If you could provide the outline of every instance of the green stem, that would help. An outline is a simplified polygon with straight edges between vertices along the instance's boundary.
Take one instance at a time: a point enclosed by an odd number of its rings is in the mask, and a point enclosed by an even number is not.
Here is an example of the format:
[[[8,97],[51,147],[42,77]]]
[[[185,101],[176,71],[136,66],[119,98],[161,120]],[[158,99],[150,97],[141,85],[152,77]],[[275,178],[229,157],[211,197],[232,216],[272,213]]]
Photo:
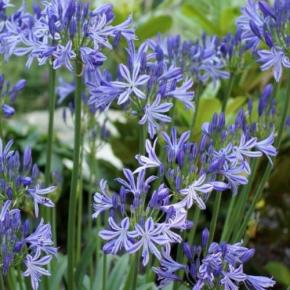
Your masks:
[[[133,272],[133,277],[131,290],[136,290],[137,288],[137,283],[139,270],[140,258],[140,251],[138,251],[134,257],[134,261],[132,265],[130,266],[133,267],[134,271]]]
[[[201,91],[201,84],[198,84],[197,87],[196,91],[195,104],[195,111],[194,111],[191,125],[190,132],[190,137],[192,138],[194,133],[194,129],[198,113],[200,99],[201,95],[200,97]]]
[[[222,241],[227,241],[229,240],[232,233],[233,229],[239,229],[238,224],[242,219],[242,213],[244,212],[247,202],[250,191],[251,190],[254,179],[258,165],[258,161],[257,159],[253,159],[251,169],[252,167],[252,172],[249,178],[247,185],[243,187],[242,191],[237,195],[233,195],[230,206],[231,207],[228,212],[222,236]]]
[[[226,94],[225,93],[224,97],[222,101],[222,112],[225,112],[227,103],[229,98],[230,98],[232,91],[234,82],[235,74],[233,73],[231,73],[230,80],[229,78]]]
[[[199,221],[201,212],[201,209],[200,208],[196,208],[193,219],[193,226],[191,232],[190,230],[190,234],[188,238],[188,241],[190,245],[193,245],[195,236]]]
[[[231,224],[230,221],[234,207],[235,202],[237,198],[237,195],[232,195],[228,210],[227,209],[227,214],[225,222],[223,228],[222,235],[220,241],[227,241],[229,233],[229,228]]]
[[[211,220],[209,234],[209,239],[207,245],[206,250],[206,252],[209,246],[213,241],[216,228],[218,216],[220,209],[221,202],[222,192],[218,191],[216,194],[214,202],[213,214]]]
[[[0,113],[0,137],[2,140],[4,136],[3,135],[3,121]]]
[[[51,180],[51,171],[52,157],[52,153],[54,137],[54,117],[56,102],[55,83],[56,85],[56,73],[51,64],[49,74],[49,115],[48,130],[47,151],[46,157],[45,176],[45,181],[46,185],[49,185]]]
[[[2,273],[0,273],[0,290],[5,290],[5,287]]]
[[[47,144],[46,158],[45,175],[45,182],[46,186],[49,186],[51,181],[52,153],[54,138],[54,117],[56,101],[55,85],[56,83],[56,71],[54,70],[52,65],[50,65],[49,76],[49,117],[48,124],[47,139],[48,137]],[[54,226],[52,223],[52,213],[50,208],[44,206],[43,210],[43,214],[44,220]],[[47,276],[43,279],[44,281],[45,290],[49,290],[49,282]],[[56,231],[53,226],[53,233],[54,233],[53,237],[56,242],[56,239],[55,235]]]
[[[234,234],[233,231],[235,229],[239,229],[240,221],[243,220],[244,213],[247,203],[251,190],[253,183],[255,179],[256,172],[258,168],[258,159],[254,158],[256,159],[253,159],[251,169],[252,167],[252,171],[249,177],[247,185],[243,187],[242,191],[240,192],[234,212],[234,215],[231,220],[231,230],[229,234],[230,238],[230,234]]]
[[[89,237],[91,237],[92,233],[92,202],[94,186],[94,182],[96,166],[96,158],[95,154],[96,148],[96,143],[94,139],[91,140],[90,159],[90,163],[91,161],[90,168],[90,176],[89,180],[90,184],[88,198],[88,229]],[[90,256],[89,271],[91,279],[90,288],[92,290],[93,284],[93,271],[94,273],[93,266],[93,254],[91,258]],[[99,245],[98,247],[99,242],[98,240],[97,243],[97,250],[96,248],[97,253],[96,254],[98,258],[99,250]],[[99,222],[100,218],[98,218],[97,224],[99,224]],[[95,237],[98,239],[99,240],[99,237]],[[99,227],[96,229],[99,230]]]
[[[81,253],[81,247],[82,229],[82,215],[83,201],[82,188],[82,184],[79,184],[78,189],[79,187],[79,193],[80,193],[78,197],[78,207],[77,224],[77,237],[76,254],[76,259],[77,263],[80,259]]]
[[[17,273],[18,283],[20,286],[20,290],[24,290],[25,289],[23,283],[23,277],[22,272],[20,267],[17,267]]]
[[[75,247],[76,229],[75,225],[76,221],[76,205],[78,184],[80,164],[81,135],[81,123],[82,101],[81,95],[82,83],[82,79],[81,75],[82,67],[81,63],[77,61],[76,66],[76,81],[75,104],[75,115],[74,138],[74,147],[73,166],[71,182],[71,186],[69,204],[68,230],[67,239],[68,263],[68,290],[75,290],[74,276],[75,256],[74,258],[75,251]]]
[[[263,190],[267,181],[271,175],[272,165],[268,163],[261,181],[260,182],[256,191],[250,207],[247,212],[243,221],[242,225],[239,230],[234,237],[234,241],[237,241],[241,239],[245,231],[256,204],[262,196]],[[275,143],[275,147],[278,149],[282,141],[283,131],[284,131],[286,118],[289,111],[290,103],[290,70],[289,68],[287,72],[288,74],[287,80],[286,101],[283,108],[283,109],[280,121],[277,138],[276,137]]]
[[[104,252],[103,257],[103,269],[102,284],[102,290],[106,290],[106,286],[107,288],[106,284],[107,268],[107,256]]]
[[[76,254],[76,261],[78,262],[80,258],[81,254],[81,248],[82,228],[83,208],[83,193],[82,195],[83,189],[83,185],[82,178],[80,178],[78,184],[78,191],[77,195],[78,201],[78,205],[77,224],[77,235]],[[82,175],[82,170],[83,158],[84,148],[83,150],[84,144],[84,134],[82,133],[81,137],[80,164],[79,176],[81,177]]]

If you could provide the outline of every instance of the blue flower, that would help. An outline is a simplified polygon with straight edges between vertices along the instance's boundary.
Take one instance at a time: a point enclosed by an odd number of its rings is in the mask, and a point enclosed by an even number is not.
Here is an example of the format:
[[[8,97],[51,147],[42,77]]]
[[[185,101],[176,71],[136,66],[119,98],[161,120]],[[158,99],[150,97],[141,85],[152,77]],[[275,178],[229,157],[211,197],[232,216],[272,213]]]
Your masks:
[[[103,64],[103,63],[106,59],[106,56],[102,53],[91,48],[87,47],[81,47],[80,50],[81,57],[84,64],[87,65],[90,70],[93,71],[99,66]]]
[[[5,219],[7,214],[9,213],[10,205],[11,207],[12,201],[10,200],[6,200],[8,201],[5,201],[1,209],[0,216],[0,222],[4,222]]]
[[[62,67],[63,65],[69,70],[72,72],[73,71],[73,67],[71,63],[71,60],[75,58],[76,56],[75,52],[72,49],[72,42],[71,40],[67,42],[66,46],[59,45],[58,44],[57,49],[54,54],[55,59],[53,62],[53,67],[54,69],[58,69]]]
[[[111,230],[102,230],[99,232],[99,236],[103,239],[107,241],[109,241],[104,245],[103,249],[105,253],[110,253],[115,255],[116,254],[123,248],[127,251],[129,251],[133,244],[133,232],[129,232],[130,222],[128,217],[127,217],[122,220],[120,226],[116,224],[116,223],[112,217],[109,217],[109,223]]]
[[[50,224],[44,224],[44,220],[42,218],[40,222],[36,229],[32,234],[25,238],[25,240],[29,245],[30,249],[35,250],[36,254],[42,251],[48,254],[52,255],[56,255],[57,251],[57,250],[53,245],[52,237],[51,228]]]
[[[45,188],[40,188],[40,187],[38,184],[35,188],[31,188],[27,190],[29,195],[32,197],[34,203],[35,215],[37,218],[39,213],[39,208],[38,206],[39,204],[43,205],[47,207],[54,207],[54,203],[48,198],[44,195],[46,195],[55,191],[56,187],[54,186],[49,187]]]
[[[138,224],[135,225],[135,231],[132,232],[132,236],[140,239],[134,243],[129,249],[129,253],[134,253],[138,251],[138,250],[142,248],[142,259],[143,257],[142,263],[145,267],[149,261],[149,253],[153,253],[160,261],[161,257],[161,254],[156,245],[166,245],[169,241],[163,233],[163,225],[155,224],[151,217],[145,221],[144,227]]]
[[[171,117],[168,116],[163,113],[166,113],[172,108],[173,104],[171,103],[165,102],[160,104],[161,100],[161,96],[159,95],[158,95],[155,100],[152,104],[147,104],[144,109],[144,115],[140,121],[139,120],[139,124],[143,125],[147,122],[148,130],[151,139],[153,138],[159,128],[159,124],[156,122],[159,121],[163,123],[167,123],[171,122]]]
[[[129,99],[131,94],[134,93],[137,97],[141,99],[145,99],[146,97],[144,93],[137,87],[139,87],[143,85],[148,81],[150,77],[149,76],[144,74],[140,74],[140,66],[141,66],[139,62],[134,62],[132,72],[124,65],[120,64],[119,68],[119,72],[121,77],[124,81],[116,81],[112,82],[112,85],[117,88],[121,90],[121,94],[118,98],[118,105],[126,103]]]
[[[270,287],[272,287],[276,284],[274,280],[271,278],[266,277],[262,276],[257,276],[247,275],[246,282],[246,284],[250,286],[250,287],[254,287],[254,289],[259,290],[264,290]]]
[[[111,196],[109,196],[108,192],[107,183],[108,182],[103,179],[101,179],[100,184],[100,193],[98,192],[94,194],[94,199],[93,208],[94,212],[92,216],[93,218],[97,218],[101,212],[108,210],[113,207],[113,201]]]
[[[260,34],[262,34],[263,28],[263,24],[264,24],[262,16],[259,14],[258,9],[259,7],[257,2],[252,0],[248,0],[247,6],[241,9],[242,14],[243,15],[238,18],[237,23],[237,24],[240,30],[241,28],[242,34],[242,38],[246,43],[248,48],[251,48],[256,49],[260,43],[261,39],[254,33],[251,27],[250,22],[255,24],[254,25],[258,29]]]
[[[134,171],[134,173],[135,173],[139,172],[148,168],[160,168],[162,167],[162,163],[161,162],[158,158],[155,152],[155,148],[157,143],[157,138],[154,142],[152,147],[151,141],[147,139],[145,144],[145,148],[148,155],[148,157],[147,157],[143,155],[136,155],[136,158],[141,166]]]
[[[52,256],[46,256],[40,257],[40,253],[36,253],[34,257],[29,254],[27,255],[25,260],[25,264],[27,268],[25,272],[22,274],[26,277],[30,276],[32,288],[33,290],[37,290],[38,289],[41,276],[49,276],[51,275],[49,271],[42,267],[49,264],[52,258]]]
[[[248,180],[245,173],[245,167],[242,165],[238,165],[237,167],[233,166],[234,167],[229,167],[229,165],[225,164],[224,169],[220,171],[221,175],[222,173],[228,182],[234,194],[236,194],[238,189],[239,185],[244,185],[248,183]]]
[[[274,77],[277,82],[280,81],[282,74],[283,66],[289,69],[290,67],[290,63],[289,58],[282,49],[277,47],[274,47],[270,50],[259,50],[258,53],[259,57],[258,61],[262,64],[261,68],[263,72],[273,67],[273,71]]]
[[[151,182],[157,178],[158,177],[152,176],[145,180],[145,172],[146,171],[142,170],[138,172],[137,182],[135,182],[135,179],[132,171],[128,169],[124,169],[123,172],[127,180],[127,181],[123,179],[119,178],[115,179],[122,185],[123,185],[126,192],[130,192],[134,194],[135,196],[139,196],[145,192],[147,192]]]
[[[169,137],[167,133],[163,133],[163,137],[166,143],[165,147],[167,152],[168,161],[170,162],[175,161],[180,152],[183,151],[185,143],[187,142],[190,136],[190,132],[188,131],[185,132],[181,134],[179,141],[177,137],[177,132],[174,126],[171,130],[171,137]]]
[[[8,118],[12,117],[15,113],[15,109],[11,106],[6,104],[3,104],[2,107],[2,111],[5,117]]]
[[[186,80],[188,81],[184,81],[180,87],[177,87],[167,92],[166,93],[167,96],[171,96],[184,103],[185,107],[189,109],[193,109],[194,107],[192,100],[193,101],[194,92],[189,91],[192,87],[193,83],[192,80]]]
[[[220,282],[224,287],[224,289],[229,290],[239,290],[238,283],[241,282],[245,281],[247,276],[243,271],[243,265],[241,265],[237,268],[236,268],[231,265],[229,265],[229,267],[228,272],[223,271],[223,277]]]
[[[277,149],[272,145],[274,142],[274,132],[272,132],[267,138],[263,140],[256,143],[255,147],[260,151],[264,153],[267,157],[271,164],[273,164],[271,158],[271,157],[275,157],[277,154]]]

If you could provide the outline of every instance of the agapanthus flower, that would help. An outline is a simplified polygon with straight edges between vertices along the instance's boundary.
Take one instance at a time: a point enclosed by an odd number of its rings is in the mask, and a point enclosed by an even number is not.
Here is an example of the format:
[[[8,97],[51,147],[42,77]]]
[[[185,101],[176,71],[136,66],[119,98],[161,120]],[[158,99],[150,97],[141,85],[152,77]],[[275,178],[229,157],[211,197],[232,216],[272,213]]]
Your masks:
[[[125,252],[132,254],[141,250],[142,258],[142,262],[144,266],[148,264],[151,253],[160,260],[162,251],[170,252],[171,244],[179,243],[183,240],[177,231],[187,229],[190,224],[187,220],[187,212],[182,210],[173,212],[165,207],[170,199],[169,196],[169,190],[164,183],[161,183],[158,189],[152,193],[151,188],[152,183],[158,178],[155,176],[150,176],[146,178],[146,170],[144,169],[134,173],[128,169],[123,170],[126,179],[117,178],[117,181],[120,185],[120,189],[116,192],[110,194],[108,205],[103,201],[104,197],[100,195],[94,202],[94,207],[96,211],[93,216],[98,217],[99,212],[109,211],[110,215],[107,229],[103,229],[99,232],[99,236],[106,241],[103,247],[104,252],[116,255]],[[153,218],[159,211],[163,213],[163,218],[156,220]],[[106,189],[106,195],[109,196],[108,189]]]
[[[153,146],[151,142],[151,141],[147,139],[145,145],[146,152],[148,156],[138,155],[136,155],[136,158],[141,166],[133,172],[135,173],[139,172],[142,170],[150,168],[160,168],[162,165],[161,161],[158,158],[155,152],[156,149],[157,139],[154,141]]]
[[[207,242],[200,245],[191,246],[187,243],[183,243],[183,251],[187,261],[186,264],[181,264],[177,261],[174,261],[166,252],[163,256],[160,262],[160,266],[153,269],[155,271],[162,286],[166,286],[173,281],[183,281],[179,273],[186,272],[187,282],[191,285],[193,290],[208,289],[214,289],[216,285],[221,285],[225,289],[239,289],[243,285],[257,290],[266,289],[275,285],[275,281],[270,278],[262,276],[255,276],[246,274],[243,269],[244,264],[252,257],[254,253],[252,249],[249,249],[243,246],[239,243],[233,244],[221,243],[219,244],[214,242],[209,245],[207,252],[205,252]]]
[[[100,192],[96,192],[94,195],[94,201],[93,208],[94,212],[93,214],[93,218],[97,218],[98,217],[100,213],[113,207],[113,203],[112,198],[108,193],[107,182],[103,179],[102,179],[99,184],[100,184]]]
[[[6,80],[5,81],[4,75],[0,75],[0,106],[1,108],[0,115],[2,114],[5,118],[9,118],[12,117],[15,113],[15,108],[13,107],[16,100],[17,95],[23,90],[26,84],[26,80],[23,79],[18,81],[15,85],[11,87],[10,82]]]
[[[269,70],[267,69],[273,68],[273,74],[276,81],[280,81],[282,75],[283,67],[290,69],[290,62],[289,58],[282,49],[273,47],[269,50],[259,50],[258,53],[259,57],[258,62],[262,64],[261,66],[261,70],[264,71]]]
[[[21,8],[20,13],[13,15],[7,19],[4,27],[0,33],[0,40],[6,48],[0,53],[4,54],[6,60],[13,54],[20,56],[27,55],[27,66],[30,67],[34,59],[38,60],[39,65],[43,65],[50,59],[55,70],[65,66],[68,70],[73,71],[73,61],[80,57],[84,64],[91,69],[101,66],[106,58],[102,51],[104,47],[111,49],[113,48],[111,42],[116,42],[116,38],[124,38],[128,41],[135,39],[134,29],[130,28],[131,20],[130,16],[126,21],[118,25],[113,26],[114,15],[112,5],[105,5],[90,12],[89,3],[83,3],[80,1],[70,0],[68,1],[43,1],[44,9],[34,9],[35,14],[32,15],[26,12],[24,6]]]
[[[61,45],[58,46],[54,54],[55,59],[53,63],[53,68],[57,70],[63,66],[65,66],[68,70],[73,71],[73,67],[70,61],[76,57],[76,53],[72,50],[72,41],[68,41],[68,42],[65,47]]]
[[[197,82],[204,84],[209,81],[213,81],[215,83],[221,79],[228,79],[230,75],[226,68],[227,60],[221,53],[221,43],[217,36],[210,37],[204,34],[201,40],[193,41],[195,42],[187,41],[181,41],[180,36],[170,36],[164,39],[159,37],[157,40],[150,40],[150,45],[153,49],[156,55],[162,55],[162,60],[170,65],[179,66],[183,68],[184,73],[187,77],[192,78]],[[184,99],[186,107],[191,105]]]
[[[4,275],[6,275],[12,266],[18,266],[25,265],[28,269],[22,274],[25,276],[30,276],[33,290],[37,290],[39,286],[39,282],[42,275],[50,275],[49,271],[44,268],[39,267],[48,265],[52,257],[56,255],[56,249],[53,245],[51,229],[50,224],[44,224],[43,219],[39,224],[35,231],[31,232],[27,222],[22,222],[21,217],[22,211],[17,208],[12,208],[12,200],[7,200],[3,205],[1,209],[0,220],[0,247],[1,269]]]
[[[289,56],[289,32],[287,28],[289,21],[289,2],[285,1],[275,0],[272,6],[267,1],[258,1],[248,0],[246,7],[242,8],[242,16],[238,18],[237,24],[238,28],[241,32],[241,37],[248,47],[255,51],[258,58],[258,62],[261,63],[261,68],[264,72],[272,67],[274,77],[277,82],[282,78],[283,67],[289,69],[290,65]]]
[[[138,251],[138,250],[142,248],[142,254],[143,262],[142,262],[144,266],[148,264],[149,260],[149,253],[153,254],[159,259],[161,259],[161,254],[156,245],[165,245],[171,241],[163,234],[163,224],[155,224],[152,218],[148,218],[145,222],[144,226],[137,224],[135,225],[135,229],[131,235],[139,240],[129,248],[129,253],[134,253]]]
[[[56,187],[54,186],[53,186],[46,188],[40,188],[38,184],[35,188],[32,188],[28,189],[28,194],[32,197],[34,204],[35,216],[38,217],[39,212],[39,208],[38,206],[39,204],[44,205],[47,207],[54,207],[54,203],[49,199],[44,195],[46,195],[55,191]]]
[[[109,230],[101,230],[99,234],[100,237],[104,240],[109,241],[104,245],[103,249],[105,253],[117,254],[123,247],[127,252],[132,247],[133,243],[133,232],[129,230],[129,224],[130,226],[129,218],[127,217],[122,220],[120,226],[116,224],[113,218],[109,217],[108,221],[111,229]]]
[[[153,138],[159,128],[157,121],[159,121],[163,123],[167,123],[171,122],[171,117],[168,116],[164,113],[166,113],[172,108],[173,104],[171,103],[164,103],[160,104],[161,99],[161,95],[158,95],[155,100],[152,104],[147,104],[144,109],[144,115],[140,121],[138,123],[142,125],[147,124],[150,138]]]
[[[51,262],[52,256],[47,255],[47,256],[40,257],[40,253],[38,253],[34,255],[36,256],[27,255],[25,262],[25,264],[27,268],[25,272],[22,274],[26,277],[30,277],[31,281],[32,288],[33,290],[37,290],[39,287],[39,283],[42,275],[43,276],[50,276],[50,272],[43,267],[46,266]]]
[[[116,79],[106,80],[100,76],[101,80],[99,84],[88,81],[88,85],[90,88],[90,95],[89,104],[93,106],[98,110],[107,110],[115,100],[116,102],[135,116],[140,116],[139,124],[147,126],[150,138],[153,139],[160,127],[171,122],[171,118],[169,112],[173,105],[173,100],[176,99],[185,104],[187,109],[193,109],[193,103],[192,80],[184,79],[181,68],[175,65],[170,65],[165,61],[160,60],[157,54],[152,52],[152,46],[146,41],[140,45],[138,49],[135,48],[134,42],[130,42],[127,51],[128,58],[126,64],[120,64]]]
[[[1,186],[5,200],[11,200],[21,205],[25,201],[32,199],[34,206],[36,218],[38,216],[39,210],[39,204],[49,207],[54,207],[53,203],[46,195],[56,190],[55,186],[52,186],[44,188],[39,181],[39,171],[37,165],[33,164],[32,160],[31,151],[29,147],[24,150],[23,156],[20,160],[20,155],[18,151],[12,151],[11,149],[13,141],[8,142],[5,148],[1,139],[0,140],[0,166]]]

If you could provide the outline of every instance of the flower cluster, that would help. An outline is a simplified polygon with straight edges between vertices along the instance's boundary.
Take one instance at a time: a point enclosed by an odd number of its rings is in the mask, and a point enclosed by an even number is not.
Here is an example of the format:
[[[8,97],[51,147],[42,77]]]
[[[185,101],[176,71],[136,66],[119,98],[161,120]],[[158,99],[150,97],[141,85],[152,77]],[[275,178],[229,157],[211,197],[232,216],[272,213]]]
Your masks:
[[[258,125],[247,120],[245,112],[241,110],[237,115],[235,123],[231,125],[226,125],[224,114],[214,115],[212,121],[203,125],[201,140],[197,143],[190,142],[190,132],[184,132],[178,139],[177,130],[173,128],[170,136],[163,132],[162,151],[166,154],[160,154],[162,158],[156,154],[157,138],[152,145],[151,140],[146,140],[146,155],[137,155],[136,158],[140,165],[134,172],[128,169],[124,170],[125,179],[118,178],[117,182],[121,185],[119,192],[111,194],[104,179],[100,184],[100,191],[94,195],[94,219],[101,213],[107,210],[110,214],[109,221],[109,229],[100,231],[100,237],[107,241],[103,248],[106,253],[116,254],[123,250],[131,254],[142,248],[143,265],[147,264],[149,260],[149,253],[153,254],[160,260],[161,252],[168,254],[172,243],[180,243],[182,239],[178,232],[191,227],[191,223],[187,219],[188,210],[195,204],[201,209],[205,209],[207,199],[214,190],[221,191],[230,190],[237,195],[239,185],[245,185],[248,181],[247,177],[251,173],[250,158],[258,158],[265,154],[271,162],[271,157],[276,156],[277,152],[273,145],[274,139],[273,133],[259,140],[255,129]],[[260,110],[262,116],[268,106],[270,96],[265,96],[270,87],[266,87],[261,97],[264,108]],[[152,175],[146,179],[145,173],[155,169],[159,170],[158,177]],[[160,184],[155,191],[150,190],[152,182],[157,178]]]
[[[154,192],[150,191],[152,182],[158,177],[152,176],[146,178],[144,169],[136,175],[128,169],[124,169],[124,173],[125,179],[118,178],[117,181],[121,186],[119,192],[111,194],[108,189],[106,181],[101,180],[100,185],[100,191],[94,195],[94,212],[93,217],[97,218],[99,214],[105,211],[109,211],[110,215],[108,229],[101,230],[99,234],[102,239],[106,241],[103,249],[105,253],[116,254],[122,251],[125,251],[131,254],[140,250],[142,253],[142,262],[144,266],[148,264],[151,253],[160,260],[162,249],[170,253],[171,243],[180,243],[183,239],[174,231],[178,229],[181,230],[190,227],[190,223],[186,220],[186,211],[181,211],[177,212],[173,209],[169,211],[162,210],[162,206],[170,201],[169,190],[165,184],[161,184]],[[128,202],[130,210],[127,210]]]
[[[39,204],[49,207],[53,207],[54,205],[52,201],[46,195],[55,191],[55,187],[53,186],[45,188],[39,183],[40,173],[36,164],[33,164],[31,154],[31,148],[27,147],[25,150],[22,159],[18,151],[12,151],[11,148],[13,144],[13,141],[9,141],[5,147],[0,138],[0,177],[1,199],[2,201],[11,200],[15,206],[22,206],[29,198],[34,204],[34,208],[35,216],[38,217],[39,211]]]
[[[13,106],[15,102],[18,93],[25,87],[26,83],[27,82],[23,79],[18,81],[14,86],[10,87],[10,83],[7,81],[5,81],[4,75],[0,75],[0,104],[2,111],[1,113],[5,116],[4,117],[8,118],[14,115],[15,114],[15,110]]]
[[[243,269],[244,264],[250,260],[254,254],[254,250],[245,247],[240,243],[232,244],[212,242],[207,249],[207,245],[209,233],[207,229],[204,229],[202,235],[202,241],[201,245],[196,245],[192,246],[187,243],[183,243],[183,252],[187,262],[181,264],[172,259],[172,258],[164,252],[160,263],[160,267],[152,269],[157,273],[160,284],[163,287],[173,281],[180,281],[183,279],[176,273],[179,271],[185,272],[188,282],[192,286],[192,290],[209,289],[217,289],[214,287],[221,287],[221,289],[238,289],[243,284],[250,289],[262,290],[274,286],[275,282],[273,279],[262,276],[255,276],[246,274]]]
[[[44,65],[49,59],[53,64],[54,69],[59,69],[64,66],[69,70],[73,71],[72,61],[78,59],[86,66],[94,69],[102,64],[106,58],[101,51],[105,48],[111,49],[112,45],[109,40],[111,39],[116,46],[122,36],[129,41],[135,38],[134,32],[129,26],[131,22],[130,18],[118,25],[112,26],[114,15],[111,5],[105,5],[92,11],[89,8],[89,3],[83,3],[77,0],[64,1],[58,0],[51,1],[43,1],[43,9],[36,5],[34,7],[34,15],[27,13],[23,7],[5,22],[5,26],[0,34],[0,39],[3,49],[2,53],[7,60],[13,54],[19,56],[27,55],[27,66],[30,67],[34,59],[37,59],[39,65]]]
[[[178,100],[184,104],[186,108],[193,109],[193,94],[191,91],[192,81],[188,79],[184,79],[181,68],[173,64],[171,64],[152,49],[149,42],[145,42],[136,50],[134,43],[130,41],[128,51],[128,57],[127,64],[120,64],[119,67],[117,80],[113,80],[107,71],[99,76],[99,82],[87,82],[90,87],[91,96],[89,100],[89,104],[94,105],[96,109],[103,110],[108,109],[115,100],[119,106],[130,107],[131,113],[140,117],[139,124],[143,125],[147,125],[150,138],[153,138],[159,129],[161,124],[169,123],[172,120],[168,113],[173,106],[174,100]]]
[[[56,248],[53,247],[53,242],[51,238],[51,229],[49,224],[44,224],[42,219],[34,232],[31,231],[28,221],[23,223],[21,217],[23,214],[21,210],[28,201],[32,200],[34,204],[35,217],[38,217],[39,211],[39,204],[49,207],[55,206],[53,203],[46,195],[56,190],[54,186],[43,188],[39,183],[39,171],[36,165],[33,165],[31,155],[31,149],[26,147],[22,159],[17,151],[11,151],[13,142],[9,141],[5,146],[0,138],[0,198],[1,202],[0,225],[0,255],[2,272],[6,274],[11,266],[17,266],[24,263],[27,268],[23,276],[30,276],[33,290],[38,289],[39,282],[41,275],[49,275],[49,272],[41,267],[47,265],[50,261],[53,255],[56,255]]]
[[[56,255],[57,249],[53,245],[51,229],[50,224],[44,224],[43,220],[41,220],[35,231],[31,232],[28,220],[22,223],[20,210],[16,208],[12,208],[12,200],[7,200],[3,205],[1,209],[0,220],[0,257],[2,268],[2,272],[6,275],[12,265],[16,267],[22,264],[26,266],[26,271],[22,274],[25,276],[30,276],[32,288],[34,290],[38,289],[40,279],[42,275],[48,276],[51,274],[44,267],[49,264],[52,257]]]
[[[273,6],[272,6],[265,1],[260,1],[248,0],[247,6],[242,9],[242,16],[239,17],[237,23],[238,27],[241,31],[241,36],[248,48],[254,50],[263,71],[273,68],[274,80],[279,81],[282,75],[283,67],[290,69],[289,52],[289,47],[290,41],[289,32],[290,12],[289,14],[290,4],[289,0],[275,0]]]
[[[186,76],[192,78],[197,82],[204,84],[208,83],[210,81],[216,82],[221,79],[228,79],[230,75],[226,68],[227,64],[227,60],[233,53],[234,48],[238,43],[238,39],[236,36],[235,41],[220,40],[216,35],[211,37],[204,34],[201,40],[197,40],[196,42],[188,41],[181,41],[180,36],[170,36],[164,39],[160,38],[156,40],[150,40],[150,45],[159,59],[163,59],[170,64],[176,65],[182,68]]]
[[[224,113],[214,115],[211,122],[203,125],[200,141],[196,143],[189,141],[190,133],[185,131],[178,139],[177,129],[172,128],[171,135],[163,133],[161,144],[165,144],[164,148],[166,153],[165,157],[161,154],[162,158],[158,157],[156,152],[157,138],[153,144],[148,139],[146,142],[146,155],[137,155],[136,157],[140,165],[136,172],[151,168],[155,168],[159,169],[159,174],[164,176],[173,194],[175,202],[170,204],[167,208],[173,207],[178,210],[191,208],[194,203],[201,209],[206,209],[206,201],[213,190],[223,191],[230,190],[235,194],[237,194],[239,186],[247,184],[248,180],[247,177],[251,174],[250,159],[257,158],[266,155],[271,163],[271,157],[276,156],[277,151],[273,145],[274,141],[274,125],[268,118],[268,123],[264,121],[263,116],[275,107],[271,99],[271,87],[267,85],[259,101],[259,111],[260,119],[256,122],[251,122],[247,119],[247,115],[243,109],[238,113],[234,124],[226,125]],[[251,117],[252,108],[248,114]]]

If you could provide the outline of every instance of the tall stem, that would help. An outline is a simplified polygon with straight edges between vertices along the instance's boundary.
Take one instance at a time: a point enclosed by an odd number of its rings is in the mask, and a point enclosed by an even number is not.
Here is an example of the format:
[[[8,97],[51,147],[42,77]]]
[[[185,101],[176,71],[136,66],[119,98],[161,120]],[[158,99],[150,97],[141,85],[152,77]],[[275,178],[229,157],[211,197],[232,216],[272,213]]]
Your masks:
[[[0,273],[0,290],[5,290],[5,287],[2,273]]]
[[[45,181],[46,185],[49,185],[51,176],[52,153],[52,152],[54,137],[54,116],[56,101],[55,85],[56,83],[56,71],[54,70],[52,65],[50,66],[49,77],[49,115],[48,130],[47,151],[46,157],[45,176]]]
[[[107,256],[104,252],[103,257],[103,269],[102,284],[102,290],[106,290],[107,286],[106,287],[106,282],[107,266]]]
[[[216,194],[214,202],[213,214],[211,219],[210,228],[209,238],[206,249],[207,250],[209,246],[213,241],[216,228],[218,216],[220,209],[221,202],[222,192],[218,191]]]
[[[133,267],[133,270],[134,271],[130,272],[130,276],[132,272],[133,275],[132,276],[132,281],[131,290],[133,290],[137,289],[137,283],[139,270],[140,258],[140,250],[134,257],[133,264],[130,266]],[[141,126],[139,129],[139,154],[144,154],[145,152],[145,148],[146,132],[146,128],[145,126]]]
[[[75,104],[75,115],[74,138],[74,145],[73,168],[72,173],[70,194],[69,205],[68,229],[67,240],[68,262],[68,290],[75,290],[74,272],[75,260],[74,253],[75,255],[76,233],[76,205],[78,184],[80,164],[81,135],[81,122],[82,102],[81,95],[82,83],[82,79],[81,75],[82,67],[81,63],[77,61],[76,64],[76,81]]]
[[[52,157],[52,153],[54,138],[54,117],[56,101],[55,85],[56,83],[56,71],[54,70],[52,65],[50,66],[49,75],[49,114],[48,129],[47,134],[48,138],[47,143],[46,162],[45,171],[45,183],[48,187],[51,181],[51,171]],[[51,224],[52,220],[51,209],[47,207],[46,207],[44,208],[43,209],[43,215],[46,222],[50,222]],[[54,235],[54,239],[56,240],[56,238]],[[48,289],[48,286],[45,288]],[[54,228],[54,232],[56,232]]]
[[[255,208],[256,203],[258,202],[262,195],[265,185],[271,174],[272,166],[269,162],[264,172],[264,174],[260,182],[256,191],[250,207],[247,212],[244,219],[239,231],[238,231],[234,237],[234,241],[236,241],[240,240],[243,235],[245,231],[251,216]],[[289,111],[290,103],[290,69],[288,69],[287,72],[288,73],[287,82],[286,99],[285,104],[284,104],[282,113],[279,126],[278,133],[275,143],[276,148],[280,148],[279,147],[282,141],[283,132],[285,127],[286,118]]]
[[[193,114],[191,127],[190,130],[190,137],[192,137],[194,133],[194,129],[198,113],[200,99],[201,95],[200,97],[201,91],[201,85],[202,84],[198,83],[196,91],[195,104],[195,110]]]
[[[0,115],[0,138],[3,139],[3,122],[1,114]]]
[[[228,83],[227,90],[222,101],[222,112],[225,112],[227,103],[229,98],[230,98],[232,91],[234,82],[235,74],[233,73],[232,72]]]
[[[94,180],[96,172],[96,145],[96,141],[92,138],[91,142],[90,151],[90,176],[89,180],[90,184],[88,198],[88,209],[87,207],[88,213],[88,227],[89,237],[91,237],[92,233],[92,206],[93,201],[92,200],[93,196]],[[91,279],[90,289],[92,290],[93,284],[93,256],[91,256],[90,259],[89,267],[89,271]],[[99,245],[99,237],[95,237],[98,239],[97,243],[96,251],[97,258],[99,253],[99,248],[98,243]],[[97,221],[97,225],[99,225],[100,221],[100,216]],[[98,231],[100,227],[97,227]]]

